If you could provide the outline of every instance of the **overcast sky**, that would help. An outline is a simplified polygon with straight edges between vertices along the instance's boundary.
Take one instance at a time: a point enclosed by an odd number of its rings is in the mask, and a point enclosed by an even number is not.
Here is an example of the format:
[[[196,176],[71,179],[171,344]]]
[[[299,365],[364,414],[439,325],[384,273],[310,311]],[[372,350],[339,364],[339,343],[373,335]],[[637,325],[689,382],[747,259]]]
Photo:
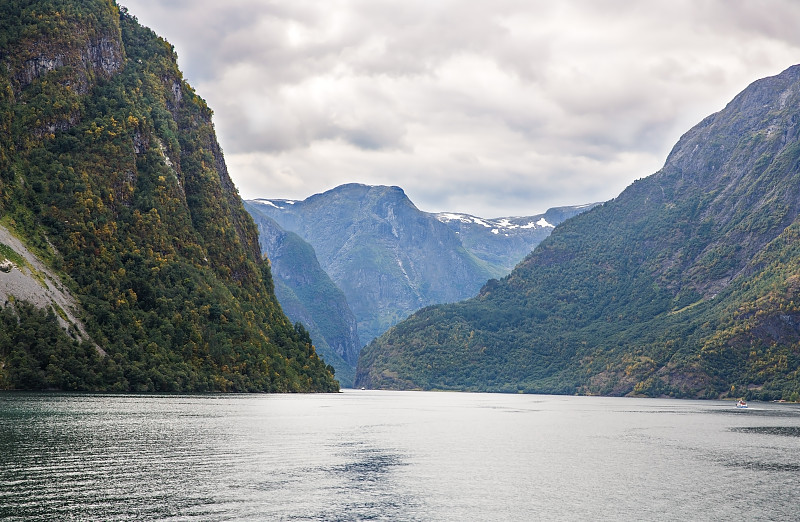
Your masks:
[[[707,115],[717,111],[753,80],[775,74],[800,61],[800,1],[794,0],[482,0],[119,0],[133,15],[175,46],[186,79],[214,110],[216,130],[232,177],[244,198],[303,198],[348,182],[401,186],[422,211],[461,211],[484,217],[537,214],[550,207],[611,199],[633,181],[659,170],[678,137]]]

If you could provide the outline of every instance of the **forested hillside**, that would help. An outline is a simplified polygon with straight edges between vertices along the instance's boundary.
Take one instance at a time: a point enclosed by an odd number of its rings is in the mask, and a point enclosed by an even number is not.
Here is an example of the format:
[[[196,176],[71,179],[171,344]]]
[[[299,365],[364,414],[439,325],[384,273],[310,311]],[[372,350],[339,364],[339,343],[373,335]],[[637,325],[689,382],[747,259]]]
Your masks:
[[[798,239],[800,224],[800,67],[795,66],[777,76],[755,82],[718,113],[709,116],[680,139],[660,172],[632,184],[617,198],[563,223],[506,278],[489,282],[475,298],[458,304],[425,308],[364,349],[359,362],[356,385],[395,388],[432,388],[536,392],[697,397],[744,396],[766,399],[797,399],[800,392],[800,253]]]
[[[255,227],[230,180],[211,120],[212,111],[183,79],[172,46],[138,23],[135,17],[109,0],[6,0],[0,4],[0,221],[56,272],[80,304],[79,313],[92,340],[77,340],[57,326],[58,310],[41,311],[10,298],[0,313],[0,388],[192,391],[331,391],[339,388],[329,368],[316,354],[306,331],[287,320],[275,298],[268,263],[261,259]]]

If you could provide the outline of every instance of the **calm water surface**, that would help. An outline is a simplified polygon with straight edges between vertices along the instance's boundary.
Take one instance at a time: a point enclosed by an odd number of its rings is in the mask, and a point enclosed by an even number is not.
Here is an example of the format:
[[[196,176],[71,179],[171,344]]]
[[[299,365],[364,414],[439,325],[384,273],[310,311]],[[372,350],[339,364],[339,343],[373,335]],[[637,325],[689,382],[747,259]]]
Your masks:
[[[336,395],[273,395],[153,396],[0,393],[0,520],[421,520],[797,520],[800,515],[800,409],[795,405],[753,403],[744,411],[729,402],[453,393],[349,391]]]

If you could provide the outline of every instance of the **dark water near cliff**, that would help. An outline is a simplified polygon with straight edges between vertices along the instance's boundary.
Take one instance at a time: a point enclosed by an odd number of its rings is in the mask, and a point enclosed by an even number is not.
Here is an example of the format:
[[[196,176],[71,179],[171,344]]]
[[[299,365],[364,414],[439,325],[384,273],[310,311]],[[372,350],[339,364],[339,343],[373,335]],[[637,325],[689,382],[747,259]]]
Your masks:
[[[0,518],[15,520],[620,520],[794,520],[800,517],[800,408],[794,405],[752,404],[748,410],[737,410],[732,403],[669,400],[441,393],[349,391],[330,395],[139,396],[60,394],[0,394]]]

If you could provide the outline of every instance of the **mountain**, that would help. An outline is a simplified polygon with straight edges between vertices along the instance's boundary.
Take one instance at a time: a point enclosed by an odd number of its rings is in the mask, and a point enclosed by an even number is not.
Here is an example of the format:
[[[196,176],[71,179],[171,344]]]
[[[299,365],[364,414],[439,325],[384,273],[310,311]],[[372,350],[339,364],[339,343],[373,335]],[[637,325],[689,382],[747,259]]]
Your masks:
[[[356,380],[358,386],[393,388],[432,388],[535,392],[696,397],[746,396],[764,399],[797,399],[800,393],[800,219],[800,109],[800,67],[795,66],[776,76],[754,82],[723,109],[705,119],[679,139],[660,171],[634,183],[615,199],[562,223],[507,277],[487,283],[476,297],[457,304],[425,308],[362,350]]]
[[[283,228],[297,234],[313,246],[322,267],[343,292],[357,319],[359,336],[364,340],[373,339],[417,309],[433,304],[458,301],[475,294],[488,279],[504,275],[553,228],[542,216],[489,220],[458,214],[433,214],[420,211],[399,187],[346,184],[302,201],[263,199],[249,201],[250,208],[272,218]],[[566,212],[580,212],[577,208]],[[554,212],[556,222],[560,214]]]
[[[299,322],[307,328],[317,352],[335,368],[337,378],[343,387],[352,387],[358,354],[362,346],[359,340],[356,321],[343,293],[333,282],[321,267],[312,246],[300,238],[297,234],[283,230],[274,220],[260,212],[257,205],[245,202],[245,207],[252,216],[258,228],[260,246],[271,262],[271,270],[275,285],[275,294],[283,310],[292,321]]]
[[[525,217],[510,217],[491,219],[481,218],[466,214],[448,213],[439,213],[433,214],[438,220],[448,225],[458,236],[463,246],[479,259],[504,270],[504,275],[508,273],[544,239],[549,235],[555,226],[567,219],[596,206],[595,204],[559,207],[547,210],[544,214]]]
[[[251,202],[286,229],[296,233],[313,246],[321,265],[344,293],[358,321],[358,332],[363,340],[372,339],[412,312],[431,303],[456,301],[476,292],[486,280],[497,275],[493,268],[465,250],[456,236],[449,228],[434,217],[419,211],[399,187],[371,187],[351,183],[297,202],[258,200]]]
[[[7,0],[0,4],[0,275],[0,295],[5,296],[0,313],[0,388],[138,391],[337,391],[331,368],[318,357],[305,330],[289,322],[276,301],[268,263],[261,259],[256,227],[245,210],[229,175],[213,128],[210,109],[182,78],[172,46],[141,25],[127,10],[108,0]]]

